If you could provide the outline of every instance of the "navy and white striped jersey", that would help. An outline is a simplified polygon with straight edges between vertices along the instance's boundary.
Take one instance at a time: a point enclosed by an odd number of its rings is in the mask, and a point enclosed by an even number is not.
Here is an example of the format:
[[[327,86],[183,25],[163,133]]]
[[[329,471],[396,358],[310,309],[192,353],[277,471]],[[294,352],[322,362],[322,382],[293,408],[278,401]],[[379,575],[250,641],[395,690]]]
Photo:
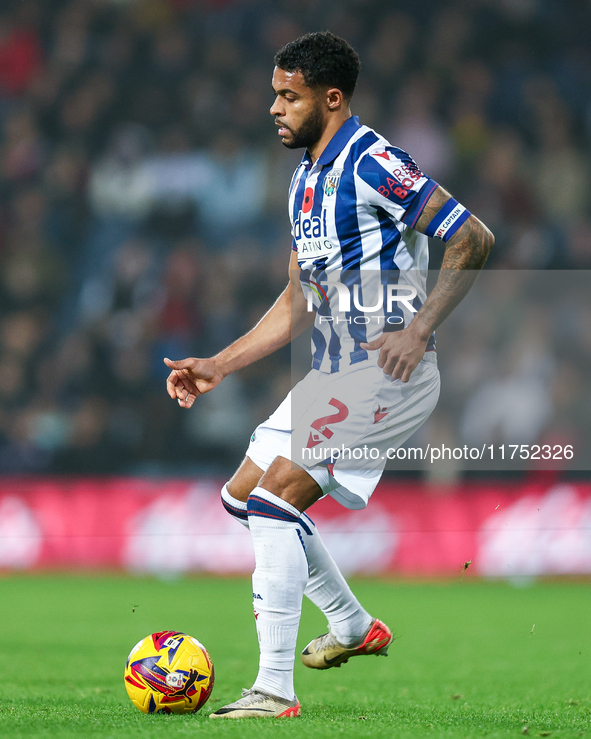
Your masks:
[[[313,367],[324,372],[336,372],[345,367],[368,359],[368,354],[359,344],[376,339],[386,330],[397,330],[407,326],[426,298],[426,282],[428,266],[428,238],[413,229],[437,183],[423,174],[408,154],[392,145],[369,127],[360,124],[356,116],[347,120],[331,140],[317,161],[313,165],[307,151],[292,178],[289,195],[289,209],[292,226],[293,248],[298,254],[302,287],[310,308],[316,311],[312,340]],[[427,349],[435,348],[432,336]]]

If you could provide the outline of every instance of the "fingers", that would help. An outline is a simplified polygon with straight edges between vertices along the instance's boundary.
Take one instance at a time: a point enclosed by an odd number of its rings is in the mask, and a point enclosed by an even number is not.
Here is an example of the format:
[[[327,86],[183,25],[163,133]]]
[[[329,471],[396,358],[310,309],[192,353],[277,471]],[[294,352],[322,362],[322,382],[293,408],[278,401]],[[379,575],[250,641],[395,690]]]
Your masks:
[[[409,381],[411,375],[418,363],[408,351],[404,348],[404,344],[401,344],[402,332],[397,334],[393,333],[384,333],[374,341],[370,342],[360,343],[361,348],[371,351],[380,350],[377,363],[386,375],[390,375],[396,380],[400,380],[405,383]]]
[[[187,358],[182,360],[175,361],[165,358],[164,362],[171,370],[166,382],[168,394],[172,399],[176,399],[180,406],[189,409],[200,395],[209,392],[223,379],[217,375],[215,363],[210,359]]]
[[[191,407],[196,397],[200,394],[198,389],[194,383],[179,370],[175,370],[168,376],[166,384],[169,396],[173,399],[177,399],[180,405],[184,407]]]
[[[399,379],[403,370],[403,366],[401,366],[400,358],[397,354],[393,355],[388,353],[388,351],[384,350],[380,354],[378,364],[383,370],[384,374],[391,375],[395,379]]]
[[[373,351],[382,348],[386,340],[386,334],[383,334],[375,340],[371,342],[361,342],[360,347],[366,350]],[[386,354],[383,349],[380,353],[378,360],[378,365],[381,369],[384,365]]]
[[[175,395],[179,403],[183,407],[191,407],[197,397],[200,393],[195,384],[185,376],[181,374],[177,374],[178,381],[175,387],[176,394]]]
[[[168,377],[166,383],[167,392],[172,399],[175,399],[177,396],[176,387],[178,378],[175,372],[172,372]]]
[[[174,399],[176,398],[181,407],[190,408],[199,394],[198,389],[184,378],[176,376],[179,381],[174,384],[174,388],[172,394],[169,390],[169,394]]]
[[[167,358],[164,358],[164,363],[170,368],[176,370],[186,370],[191,368],[194,366],[195,360],[194,358],[188,358],[181,360],[171,360]]]
[[[383,370],[384,374],[391,375],[394,380],[400,380],[407,383],[417,364],[412,357],[396,352],[396,354],[383,348],[379,359],[378,364]]]
[[[371,350],[381,349],[377,363],[386,375],[390,375],[396,380],[400,379],[404,382],[408,382],[415,365],[412,364],[412,360],[400,351],[391,346],[385,345],[387,335],[383,335],[372,343],[360,344],[361,347]]]
[[[187,376],[189,369],[194,366],[195,359],[189,358],[182,360],[174,361],[164,357],[164,363],[173,370],[168,377],[166,382],[168,395],[173,399],[176,399],[186,407],[190,407],[188,395],[193,394],[193,401],[198,393],[195,386]]]
[[[194,394],[189,391],[185,392],[183,388],[184,396],[178,398],[178,402],[180,406],[186,408],[190,408],[193,404],[196,398]]]
[[[382,347],[386,339],[386,335],[382,334],[379,338],[371,342],[361,342],[360,345],[361,348],[371,351],[376,350]]]
[[[166,358],[162,361],[179,376],[187,377],[193,383],[197,380],[204,380],[209,381],[214,377],[216,369],[215,362],[210,359],[202,359],[191,357],[174,361]]]
[[[410,379],[412,372],[409,367],[407,367],[404,372],[400,379],[403,383],[407,383]]]
[[[171,372],[166,381],[167,391],[170,397],[174,399],[182,397],[182,390],[184,389],[186,380],[182,374],[182,372],[175,371]]]
[[[394,356],[388,358],[383,365],[383,370],[386,375],[391,375],[394,380],[400,380],[404,383],[408,382],[412,374],[418,363],[413,358],[409,357]]]

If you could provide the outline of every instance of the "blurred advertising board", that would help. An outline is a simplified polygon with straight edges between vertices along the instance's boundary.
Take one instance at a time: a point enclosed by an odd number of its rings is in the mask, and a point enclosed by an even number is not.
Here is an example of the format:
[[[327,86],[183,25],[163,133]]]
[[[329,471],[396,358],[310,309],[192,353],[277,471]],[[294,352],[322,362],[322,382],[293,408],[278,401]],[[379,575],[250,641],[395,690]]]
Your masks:
[[[418,482],[381,482],[365,511],[348,511],[329,498],[322,500],[310,512],[332,554],[346,574],[389,574],[407,576],[451,576],[460,574],[507,578],[532,577],[543,575],[591,575],[591,484],[534,480],[520,483],[493,481],[463,483],[446,492]],[[0,571],[47,569],[121,569],[129,572],[167,575],[190,572],[250,574],[255,566],[249,532],[225,513],[219,500],[220,482],[213,480],[118,478],[97,479],[3,478],[0,482]]]

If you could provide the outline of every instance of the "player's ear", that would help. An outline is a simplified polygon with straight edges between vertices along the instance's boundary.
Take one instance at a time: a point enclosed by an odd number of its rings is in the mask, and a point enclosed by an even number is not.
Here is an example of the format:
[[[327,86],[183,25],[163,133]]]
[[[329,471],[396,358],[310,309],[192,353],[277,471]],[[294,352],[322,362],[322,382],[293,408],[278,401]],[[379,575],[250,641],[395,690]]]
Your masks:
[[[329,88],[326,93],[326,100],[329,110],[336,110],[340,109],[343,105],[344,101],[344,97],[342,92],[337,88]]]

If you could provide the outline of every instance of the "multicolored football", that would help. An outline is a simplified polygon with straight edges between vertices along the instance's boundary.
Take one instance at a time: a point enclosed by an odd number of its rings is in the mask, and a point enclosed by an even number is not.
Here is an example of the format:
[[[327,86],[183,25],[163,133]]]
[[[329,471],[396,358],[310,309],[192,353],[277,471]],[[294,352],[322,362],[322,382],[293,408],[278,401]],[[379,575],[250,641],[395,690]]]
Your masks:
[[[130,653],[125,667],[124,680],[128,695],[136,707],[144,713],[193,713],[199,710],[208,700],[214,685],[214,667],[206,649],[198,640],[184,633],[173,631],[163,631],[148,636],[137,643]]]

